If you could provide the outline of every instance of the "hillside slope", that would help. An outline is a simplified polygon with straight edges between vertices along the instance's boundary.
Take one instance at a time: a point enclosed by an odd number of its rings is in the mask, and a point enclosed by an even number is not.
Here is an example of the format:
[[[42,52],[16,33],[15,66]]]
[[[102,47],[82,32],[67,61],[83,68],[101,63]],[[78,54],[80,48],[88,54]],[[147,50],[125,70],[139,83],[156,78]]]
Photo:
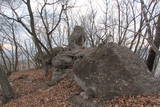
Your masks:
[[[80,93],[81,91],[80,87],[72,80],[71,79],[67,77],[62,80],[61,82],[54,86],[50,87],[49,87],[44,83],[48,80],[42,76],[42,70],[32,70],[34,71],[22,72],[16,72],[12,74],[9,78],[10,81],[13,88],[17,95],[17,98],[12,100],[3,106],[4,107],[71,107],[70,103],[69,102],[70,98],[71,98],[75,95]],[[140,96],[131,96],[119,98],[116,98],[111,101],[103,101],[99,99],[96,99],[100,101],[101,101],[101,105],[103,105],[103,107],[122,107],[120,106],[129,107],[133,107],[131,106],[138,107],[160,107],[160,98],[156,95],[143,96],[139,95]]]

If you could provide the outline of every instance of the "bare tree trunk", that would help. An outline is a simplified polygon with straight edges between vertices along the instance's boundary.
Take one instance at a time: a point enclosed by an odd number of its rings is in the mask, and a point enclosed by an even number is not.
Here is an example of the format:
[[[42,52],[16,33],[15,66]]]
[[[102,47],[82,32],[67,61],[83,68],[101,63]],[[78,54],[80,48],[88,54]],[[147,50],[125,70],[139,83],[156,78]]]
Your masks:
[[[14,23],[13,22],[11,26],[12,28],[12,32],[13,40],[15,48],[15,57],[14,68],[14,72],[18,71],[17,70],[18,62],[18,47],[17,43],[16,38],[14,27]]]
[[[133,40],[131,42],[130,49],[132,49],[135,41],[138,35],[139,36],[141,36],[137,34],[142,32],[143,22],[144,24],[144,22],[142,18],[142,14],[141,13],[140,25],[138,31],[138,33],[135,33],[134,36]],[[137,48],[139,46],[137,46],[139,43],[139,41],[136,45]],[[134,52],[136,52],[137,49],[135,48]],[[139,39],[140,37],[137,38]]]
[[[70,26],[69,19],[67,11],[64,11],[65,15],[66,16],[65,21],[67,25],[67,38],[69,38],[70,34]],[[68,43],[71,43],[70,39],[68,39]]]
[[[5,58],[3,54],[3,52],[1,52],[1,57],[6,70],[9,71]]]
[[[10,84],[9,83],[8,78],[7,80],[7,75],[6,74],[2,68],[2,66],[0,66],[0,83],[2,90],[2,92],[6,100],[7,101],[15,97],[15,95]],[[1,45],[0,48],[0,52],[2,52],[3,51]]]
[[[6,70],[6,74],[9,75],[11,74],[11,62],[10,60],[3,50],[1,49],[1,46],[0,47],[1,51],[0,51],[0,54],[5,68]],[[7,65],[6,58],[8,59],[8,62],[10,66]],[[4,56],[4,54],[6,55]],[[5,57],[7,57],[5,58]]]
[[[155,59],[157,55],[156,54],[156,53],[152,48],[151,46],[147,60],[147,65],[150,71],[154,70],[153,69]],[[156,28],[156,33],[154,41],[155,46],[159,49],[160,45],[160,15],[159,15]]]
[[[118,0],[116,0],[117,4],[118,12],[118,45],[121,45],[121,43],[120,43],[122,38],[121,35],[121,14],[120,5]]]
[[[2,90],[3,93],[5,98],[8,100],[12,99],[12,97],[13,99],[15,95],[10,84],[9,83],[9,82],[5,73],[2,69],[2,67],[0,67],[0,83]]]

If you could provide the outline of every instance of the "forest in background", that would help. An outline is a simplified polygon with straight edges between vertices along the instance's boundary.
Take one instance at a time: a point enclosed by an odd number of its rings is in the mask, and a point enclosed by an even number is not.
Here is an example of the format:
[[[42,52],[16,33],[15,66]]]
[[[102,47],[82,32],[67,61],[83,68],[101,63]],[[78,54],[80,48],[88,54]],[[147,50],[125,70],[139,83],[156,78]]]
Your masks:
[[[1,63],[9,70],[16,71],[19,61],[24,60],[28,64],[28,68],[31,65],[35,65],[33,60],[34,55],[39,51],[43,51],[49,54],[49,50],[50,50],[54,47],[60,46],[65,47],[68,43],[67,37],[72,33],[74,25],[80,25],[84,27],[87,34],[87,40],[84,46],[90,47],[94,47],[101,43],[106,42],[115,42],[122,46],[126,46],[130,49],[140,57],[147,61],[150,47],[157,53],[159,53],[157,48],[159,47],[158,41],[159,41],[158,33],[159,15],[159,0],[142,0],[138,1],[132,0],[122,0],[124,1],[116,0],[112,1],[108,0],[103,0],[99,2],[89,0],[82,6],[79,1],[69,0],[60,0],[51,1],[53,0],[30,1],[18,0],[20,1],[9,0],[5,1],[1,0],[1,10],[0,14],[1,22],[1,34],[0,38],[1,44],[4,48],[4,52],[1,56],[3,60]],[[149,52],[154,54],[154,52]]]
[[[160,53],[159,49],[160,43],[160,4],[159,0],[101,0],[100,2],[92,0],[88,0],[84,5],[77,0],[1,0],[0,3],[0,57],[1,70],[5,69],[4,73],[9,74],[13,72],[39,68],[44,64],[39,64],[35,61],[35,57],[37,53],[41,54],[45,53],[50,61],[53,57],[51,53],[54,47],[67,47],[68,43],[68,39],[73,31],[74,26],[79,25],[83,27],[87,35],[86,41],[84,47],[96,47],[100,44],[105,43],[114,42],[121,46],[126,46],[137,55],[144,60],[148,67],[151,72],[155,72],[157,66],[159,62],[159,57]],[[7,81],[7,77],[6,78],[3,73],[0,75],[6,79],[3,81]],[[10,95],[9,98],[12,97],[13,93],[14,92],[10,91],[12,93],[5,95]],[[10,85],[7,89],[10,90]],[[10,84],[6,82],[4,83]]]

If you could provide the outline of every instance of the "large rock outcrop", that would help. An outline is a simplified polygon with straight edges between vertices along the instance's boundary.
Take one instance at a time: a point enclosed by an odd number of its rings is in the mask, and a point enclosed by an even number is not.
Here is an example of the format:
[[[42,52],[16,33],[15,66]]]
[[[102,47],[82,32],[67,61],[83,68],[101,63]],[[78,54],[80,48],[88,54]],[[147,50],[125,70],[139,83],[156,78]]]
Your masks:
[[[52,81],[51,81],[47,84],[50,86],[52,86],[56,84],[61,80],[68,74],[69,77],[73,79],[73,74],[72,69],[74,62],[78,59],[80,59],[92,52],[95,49],[93,48],[77,48],[75,49],[62,51],[59,53],[54,57],[53,56],[52,63],[52,71],[55,71],[53,72]]]
[[[143,61],[132,52],[128,49],[126,47],[118,46],[117,44],[113,43],[108,43],[110,44],[101,45],[95,49],[90,53],[82,58],[77,60],[74,64],[73,67],[74,77],[77,82],[86,93],[86,95],[90,93],[94,94],[94,96],[98,97],[102,97],[108,99],[110,99],[116,96],[124,96],[142,94],[150,94],[158,91],[159,87],[159,82],[156,81],[152,75],[148,70],[147,67]]]
[[[89,55],[94,49],[95,48],[85,48],[87,49],[79,48],[80,49],[76,48],[78,49],[67,50],[60,53],[55,56],[52,60],[52,66],[58,69],[70,69],[68,68],[72,69],[72,65],[74,64],[74,61],[77,61],[75,60],[80,59],[84,57],[85,56]]]

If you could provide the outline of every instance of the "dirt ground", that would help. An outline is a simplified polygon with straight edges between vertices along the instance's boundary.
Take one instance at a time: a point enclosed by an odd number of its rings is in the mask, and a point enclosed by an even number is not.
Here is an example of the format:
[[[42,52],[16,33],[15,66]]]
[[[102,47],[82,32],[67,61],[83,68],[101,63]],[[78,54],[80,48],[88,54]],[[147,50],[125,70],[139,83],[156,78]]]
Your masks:
[[[60,82],[57,85],[50,87],[47,86],[46,83],[48,80],[48,78],[44,78],[42,71],[42,70],[38,69],[40,70],[35,70],[23,72],[18,72],[12,73],[12,74],[9,78],[9,80],[16,94],[17,95],[15,99],[12,100],[6,104],[1,107],[70,107],[69,99],[73,97],[74,95],[78,95],[81,91],[80,87],[72,80],[71,79],[67,77],[65,78]],[[111,101],[103,101],[104,107],[160,107],[160,97],[157,95],[152,95],[144,96],[138,95],[138,96],[118,97],[114,99]]]

